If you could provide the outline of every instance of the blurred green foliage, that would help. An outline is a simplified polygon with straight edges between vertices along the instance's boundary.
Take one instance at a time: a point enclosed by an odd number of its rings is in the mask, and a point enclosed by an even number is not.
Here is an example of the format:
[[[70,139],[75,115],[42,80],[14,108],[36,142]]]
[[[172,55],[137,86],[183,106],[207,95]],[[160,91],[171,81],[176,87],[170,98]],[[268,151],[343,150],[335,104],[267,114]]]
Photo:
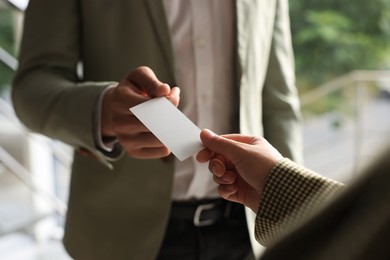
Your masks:
[[[356,69],[388,69],[390,65],[390,0],[355,0],[351,2],[336,0],[295,0],[290,2],[291,25],[295,55],[298,87],[301,93],[321,84],[340,75]]]
[[[0,47],[7,51],[7,52],[15,56],[15,44],[13,24],[13,12],[8,8],[2,7],[0,10]],[[0,61],[0,93],[6,88],[10,86],[14,72],[4,64]]]

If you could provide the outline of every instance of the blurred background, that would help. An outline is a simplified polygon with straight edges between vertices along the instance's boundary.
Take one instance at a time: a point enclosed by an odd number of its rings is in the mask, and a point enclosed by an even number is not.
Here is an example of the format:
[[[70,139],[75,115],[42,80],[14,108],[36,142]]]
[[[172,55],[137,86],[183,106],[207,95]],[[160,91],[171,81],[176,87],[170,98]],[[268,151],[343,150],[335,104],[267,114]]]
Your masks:
[[[356,176],[359,169],[363,167],[389,142],[390,130],[390,0],[354,0],[353,4],[335,0],[295,0],[290,2],[291,25],[295,55],[297,82],[301,100],[304,123],[303,133],[305,166],[310,168],[324,175],[347,183]],[[61,244],[69,181],[69,169],[71,162],[71,149],[62,143],[30,132],[23,127],[14,115],[10,98],[10,86],[17,64],[17,56],[22,28],[23,14],[29,0],[0,0],[0,259],[26,260],[35,259],[69,259]]]

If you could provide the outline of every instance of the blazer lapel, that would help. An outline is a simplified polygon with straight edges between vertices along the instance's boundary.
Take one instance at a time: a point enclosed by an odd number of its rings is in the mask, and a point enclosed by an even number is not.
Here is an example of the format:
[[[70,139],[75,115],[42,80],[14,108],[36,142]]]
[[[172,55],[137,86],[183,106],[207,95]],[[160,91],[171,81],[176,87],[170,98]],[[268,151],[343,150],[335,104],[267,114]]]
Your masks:
[[[272,36],[272,32],[275,13],[275,8],[276,4],[275,0],[236,0],[237,42],[237,67],[237,79],[239,83],[242,76],[242,71],[245,71],[249,63],[248,59],[251,59],[251,55],[247,53],[252,51],[249,49],[252,48],[254,43],[258,49],[266,51],[262,54],[266,55],[267,47],[267,43]],[[252,33],[256,33],[256,37],[253,37]],[[262,70],[264,68],[257,68],[258,70]],[[267,57],[263,58],[267,60]]]
[[[161,0],[144,0],[151,19],[154,25],[154,29],[158,40],[165,58],[173,79],[175,79],[174,66],[173,54],[172,47],[169,30],[163,5]]]
[[[237,26],[236,30],[237,36],[236,34],[237,40],[237,61],[238,75],[241,77],[242,67],[245,63],[245,60],[247,49],[246,43],[249,36],[249,32],[248,27],[249,29],[251,19],[250,14],[251,16],[250,7],[250,0],[236,0],[236,14]]]

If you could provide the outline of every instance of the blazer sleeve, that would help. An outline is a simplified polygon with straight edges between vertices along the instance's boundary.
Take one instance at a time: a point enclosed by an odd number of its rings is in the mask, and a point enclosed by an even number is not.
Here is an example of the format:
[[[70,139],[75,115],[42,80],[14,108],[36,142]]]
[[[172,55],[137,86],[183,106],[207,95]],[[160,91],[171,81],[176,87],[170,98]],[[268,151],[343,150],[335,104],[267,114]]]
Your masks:
[[[12,93],[13,104],[17,115],[24,124],[31,130],[62,141],[75,147],[89,150],[100,159],[104,158],[103,154],[96,150],[93,135],[93,118],[96,108],[96,102],[103,89],[114,82],[82,82],[77,72],[77,67],[82,55],[80,50],[81,36],[81,23],[80,19],[78,1],[72,0],[53,1],[49,0],[31,0],[25,14],[24,31],[20,50],[19,65],[13,84]]]
[[[288,1],[286,0],[277,0],[274,26],[273,31],[268,64],[263,91],[263,107],[264,137],[286,157],[298,163],[303,163],[302,154],[301,119],[299,98],[295,84],[295,76],[294,57],[292,48]]]
[[[345,186],[342,184],[324,177],[293,162],[286,158],[279,161],[271,171],[266,183],[263,193],[261,197],[259,209],[256,217],[255,236],[259,243],[265,246],[269,246],[273,244],[284,235],[290,232],[315,212],[339,193]]]

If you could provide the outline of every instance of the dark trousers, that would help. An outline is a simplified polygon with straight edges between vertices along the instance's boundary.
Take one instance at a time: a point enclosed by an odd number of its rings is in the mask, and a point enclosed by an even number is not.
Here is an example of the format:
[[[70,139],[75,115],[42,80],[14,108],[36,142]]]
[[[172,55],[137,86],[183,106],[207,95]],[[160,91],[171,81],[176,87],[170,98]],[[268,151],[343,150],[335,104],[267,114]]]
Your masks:
[[[240,204],[228,202],[219,198],[218,200],[173,203],[171,213],[164,240],[157,258],[159,260],[173,260],[177,259],[184,260],[233,260],[254,259],[252,250],[245,216],[244,207]]]

